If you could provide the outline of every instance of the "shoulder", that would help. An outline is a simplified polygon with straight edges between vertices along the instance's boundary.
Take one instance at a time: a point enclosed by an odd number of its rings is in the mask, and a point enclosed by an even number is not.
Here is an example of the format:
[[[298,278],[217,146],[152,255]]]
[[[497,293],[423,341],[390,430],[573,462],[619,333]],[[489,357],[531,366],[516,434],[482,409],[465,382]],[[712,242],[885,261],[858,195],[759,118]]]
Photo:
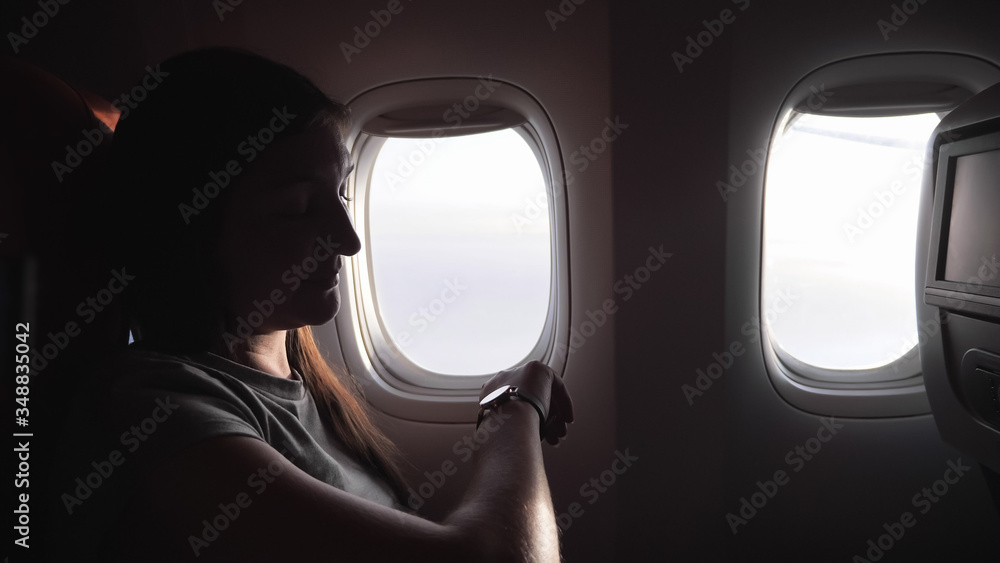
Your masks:
[[[110,359],[103,367],[102,383],[91,392],[105,393],[110,400],[117,397],[134,398],[138,396],[168,395],[184,401],[199,400],[211,402],[215,400],[244,403],[251,399],[253,394],[246,384],[226,371],[204,365],[191,357],[146,350],[129,350]]]
[[[208,368],[187,357],[143,350],[128,350],[109,360],[102,368],[101,382],[87,391],[86,402],[96,407],[107,429],[116,433],[134,447],[158,442],[170,450],[182,444],[221,434],[238,434],[260,438],[259,413],[255,412],[253,392],[235,377],[218,370]]]
[[[163,352],[137,349],[129,349],[109,359],[102,368],[105,381],[111,389],[125,389],[138,388],[155,384],[175,387],[202,381],[210,383],[220,382],[220,373],[197,363],[189,356],[175,355]]]
[[[75,399],[59,441],[60,460],[51,475],[53,526],[67,539],[66,546],[53,546],[55,552],[75,546],[82,554],[101,549],[98,545],[117,521],[138,486],[161,465],[192,446],[219,437],[239,437],[261,440],[260,416],[251,405],[251,393],[234,378],[184,357],[149,351],[128,350],[104,362],[98,370],[97,375]]]

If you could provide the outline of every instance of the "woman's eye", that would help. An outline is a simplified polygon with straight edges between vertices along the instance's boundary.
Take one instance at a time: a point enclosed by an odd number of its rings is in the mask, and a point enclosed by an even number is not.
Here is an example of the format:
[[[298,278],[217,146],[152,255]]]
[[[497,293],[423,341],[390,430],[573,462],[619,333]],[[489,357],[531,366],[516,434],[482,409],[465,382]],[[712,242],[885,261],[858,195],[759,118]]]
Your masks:
[[[306,199],[301,201],[288,201],[276,203],[272,208],[273,213],[280,216],[297,217],[307,214],[309,210],[309,203]]]
[[[347,196],[347,181],[346,177],[339,187],[338,193],[339,197],[345,201],[349,202],[353,200],[353,198]]]

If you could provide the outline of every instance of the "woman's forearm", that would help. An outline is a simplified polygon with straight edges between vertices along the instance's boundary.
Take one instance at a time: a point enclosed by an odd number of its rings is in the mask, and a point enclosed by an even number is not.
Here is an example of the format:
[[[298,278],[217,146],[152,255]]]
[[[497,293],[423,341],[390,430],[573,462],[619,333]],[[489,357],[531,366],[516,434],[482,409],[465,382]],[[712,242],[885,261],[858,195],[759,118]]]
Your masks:
[[[520,561],[559,562],[558,536],[551,497],[544,469],[539,432],[538,414],[530,404],[513,399],[494,411],[487,412],[478,431],[486,435],[485,441],[474,454],[474,474],[460,506],[446,518],[443,524],[455,527],[464,538],[486,543],[491,561]]]

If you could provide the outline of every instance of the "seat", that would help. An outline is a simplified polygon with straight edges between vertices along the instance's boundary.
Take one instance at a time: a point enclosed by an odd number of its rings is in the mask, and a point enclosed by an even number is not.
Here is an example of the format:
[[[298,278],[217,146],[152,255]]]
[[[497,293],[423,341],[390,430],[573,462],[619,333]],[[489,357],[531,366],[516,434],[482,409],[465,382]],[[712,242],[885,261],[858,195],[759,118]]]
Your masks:
[[[108,286],[115,277],[114,268],[105,258],[92,225],[96,203],[92,197],[106,163],[118,111],[101,97],[75,88],[47,72],[25,62],[0,55],[0,106],[6,110],[5,125],[0,131],[0,315],[4,332],[1,346],[4,358],[15,354],[11,331],[22,326],[30,351],[26,354],[31,373],[24,405],[22,432],[30,433],[31,489],[44,490],[49,466],[58,459],[55,437],[63,426],[66,407],[95,361],[128,344],[128,331],[122,319],[120,298],[107,301]],[[31,505],[31,545],[46,544],[42,498]]]
[[[932,136],[922,188],[917,257],[918,271],[917,312],[922,334],[919,348],[926,389],[935,422],[944,440],[980,462],[996,505],[1000,511],[1000,224],[996,220],[1000,215],[1000,83],[973,96],[943,119]]]

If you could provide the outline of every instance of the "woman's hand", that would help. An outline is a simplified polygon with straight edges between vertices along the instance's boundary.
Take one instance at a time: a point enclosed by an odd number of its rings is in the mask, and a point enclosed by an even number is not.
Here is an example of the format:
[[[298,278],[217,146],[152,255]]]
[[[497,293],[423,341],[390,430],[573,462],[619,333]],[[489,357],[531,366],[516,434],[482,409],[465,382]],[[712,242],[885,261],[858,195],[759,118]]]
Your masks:
[[[500,372],[484,384],[481,391],[480,399],[503,385],[513,385],[538,399],[547,415],[541,426],[543,439],[553,445],[558,445],[559,440],[567,435],[567,425],[574,420],[573,405],[572,400],[561,378],[549,367],[538,361],[531,361],[521,366]]]

